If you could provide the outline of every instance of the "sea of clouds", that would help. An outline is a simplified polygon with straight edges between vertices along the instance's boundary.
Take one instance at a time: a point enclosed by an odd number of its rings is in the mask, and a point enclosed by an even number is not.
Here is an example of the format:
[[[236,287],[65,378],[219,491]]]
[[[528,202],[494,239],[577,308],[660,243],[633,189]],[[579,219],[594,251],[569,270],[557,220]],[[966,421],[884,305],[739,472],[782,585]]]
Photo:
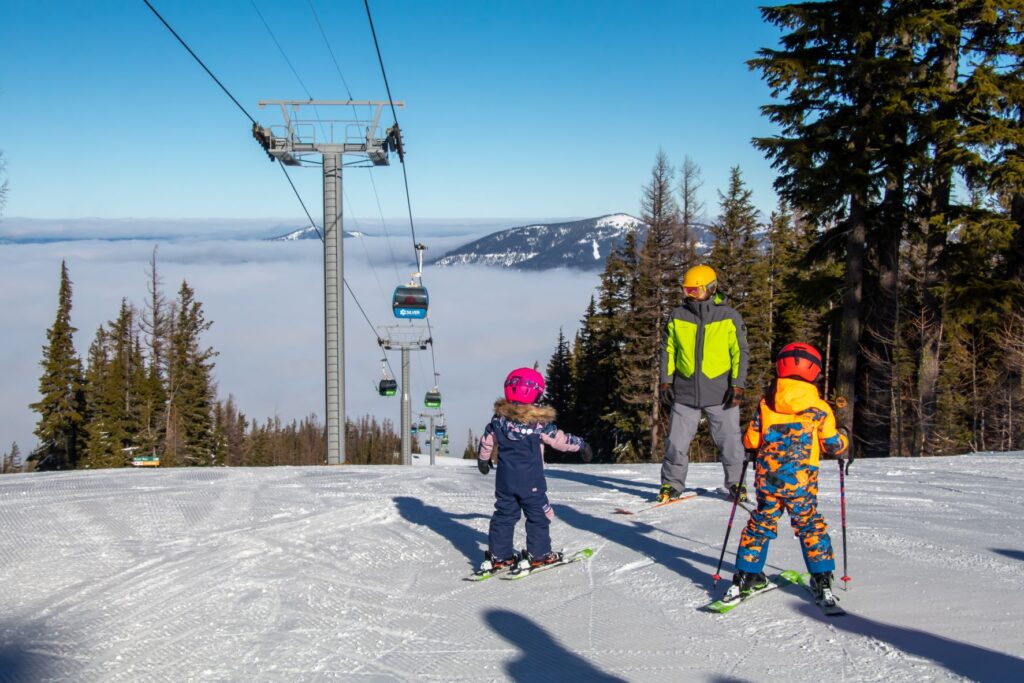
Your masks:
[[[213,325],[203,339],[219,353],[214,371],[221,400],[232,394],[242,412],[261,421],[275,415],[286,421],[324,412],[323,287],[322,243],[317,240],[284,243],[252,239],[210,239],[196,236],[172,239],[83,240],[30,244],[0,244],[0,308],[4,338],[0,348],[0,451],[7,451],[14,440],[25,454],[37,444],[32,431],[38,416],[27,406],[37,400],[45,333],[55,318],[61,260],[66,260],[73,283],[73,319],[76,348],[84,358],[98,326],[116,317],[122,297],[142,309],[147,297],[147,265],[155,247],[165,297],[173,300],[183,279],[188,281]],[[564,270],[529,273],[465,265],[457,268],[427,268],[423,281],[429,287],[434,351],[412,352],[410,381],[413,411],[423,410],[423,394],[432,387],[435,362],[454,456],[464,450],[468,429],[480,434],[509,369],[538,362],[545,367],[554,349],[560,327],[571,339],[598,282],[598,274]],[[408,233],[403,237],[371,236],[345,239],[345,277],[375,327],[398,324],[391,314],[390,299],[394,285],[409,278],[413,253]],[[399,401],[376,394],[383,354],[374,331],[346,293],[345,329],[346,411],[350,418],[368,414],[399,423]],[[427,230],[428,258],[490,232],[462,226],[448,234]],[[400,373],[400,354],[389,351],[391,369]]]

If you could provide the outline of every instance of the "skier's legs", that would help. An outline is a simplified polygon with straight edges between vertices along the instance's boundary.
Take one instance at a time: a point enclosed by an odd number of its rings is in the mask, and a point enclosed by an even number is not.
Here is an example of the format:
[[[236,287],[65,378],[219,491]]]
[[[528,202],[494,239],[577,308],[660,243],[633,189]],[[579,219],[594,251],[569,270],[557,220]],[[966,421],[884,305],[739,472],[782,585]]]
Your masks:
[[[514,552],[514,529],[520,518],[520,504],[512,494],[496,491],[495,509],[490,522],[488,537],[488,543],[491,554],[494,558],[504,559],[512,556]]]
[[[669,432],[666,442],[666,450],[661,471],[661,484],[669,484],[679,492],[684,490],[689,461],[688,457],[690,445],[699,424],[700,410],[674,402],[671,415]]]
[[[712,437],[720,451],[724,471],[726,488],[740,482],[744,453],[739,421],[740,413],[739,407],[732,407],[728,409],[716,405],[703,408],[707,416]]]
[[[791,524],[801,543],[801,548],[807,568],[810,573],[830,572],[835,570],[834,552],[824,519],[817,509],[816,484],[814,495],[803,489],[798,490],[798,494],[787,501]]]
[[[537,493],[521,499],[523,509],[526,519],[527,550],[531,557],[540,558],[551,552],[551,543],[549,530],[550,520],[547,513],[550,508],[547,497],[544,493]]]
[[[777,526],[778,520],[782,513],[783,505],[779,498],[759,491],[757,496],[758,502],[758,508],[751,516],[742,533],[737,553],[736,566],[737,570],[756,574],[762,572],[767,556],[768,545],[771,539],[777,538]]]

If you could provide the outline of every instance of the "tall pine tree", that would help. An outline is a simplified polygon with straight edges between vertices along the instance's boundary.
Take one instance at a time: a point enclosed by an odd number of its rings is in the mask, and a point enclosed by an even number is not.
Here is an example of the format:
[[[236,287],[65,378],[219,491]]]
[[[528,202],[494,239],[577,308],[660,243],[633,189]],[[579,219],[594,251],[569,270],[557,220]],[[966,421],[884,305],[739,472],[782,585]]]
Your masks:
[[[201,337],[213,323],[206,320],[201,303],[196,300],[194,291],[184,280],[178,293],[177,314],[171,334],[168,352],[168,400],[165,445],[162,461],[170,465],[213,465],[219,448],[218,438],[214,428],[215,389],[212,376],[213,359],[217,354],[211,348],[202,346]]]
[[[78,330],[71,325],[72,285],[66,263],[62,261],[56,319],[47,332],[47,343],[43,350],[43,374],[40,379],[39,392],[42,398],[29,406],[40,415],[34,432],[41,442],[30,457],[36,462],[35,469],[54,470],[74,468],[78,461],[83,420],[83,389],[82,364],[74,349],[73,334]]]

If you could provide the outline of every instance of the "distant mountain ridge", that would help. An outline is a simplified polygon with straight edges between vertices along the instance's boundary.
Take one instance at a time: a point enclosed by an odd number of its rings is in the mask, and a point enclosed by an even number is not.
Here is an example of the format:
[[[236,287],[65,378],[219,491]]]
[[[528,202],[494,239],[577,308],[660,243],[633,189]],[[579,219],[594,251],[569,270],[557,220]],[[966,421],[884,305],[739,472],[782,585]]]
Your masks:
[[[640,239],[648,227],[639,219],[624,212],[568,222],[519,226],[493,233],[450,251],[431,262],[436,266],[445,267],[463,264],[476,264],[524,270],[542,270],[563,267],[585,270],[602,270],[609,254],[624,241],[627,234],[638,231]]]
[[[285,234],[270,238],[269,241],[295,241],[311,239],[322,239],[322,231],[318,228],[311,226],[297,229]],[[343,231],[343,237],[360,237],[366,234],[358,231]]]

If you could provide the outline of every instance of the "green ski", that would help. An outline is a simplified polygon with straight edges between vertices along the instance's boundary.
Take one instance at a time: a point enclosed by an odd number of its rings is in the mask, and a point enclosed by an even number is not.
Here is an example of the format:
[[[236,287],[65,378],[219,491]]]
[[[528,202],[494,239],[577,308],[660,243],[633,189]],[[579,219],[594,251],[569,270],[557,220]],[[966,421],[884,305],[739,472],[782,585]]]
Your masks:
[[[589,548],[584,548],[571,555],[565,555],[561,561],[533,568],[520,571],[513,571],[502,574],[501,578],[507,580],[519,580],[531,575],[569,564],[585,560],[591,557],[594,551]]]

